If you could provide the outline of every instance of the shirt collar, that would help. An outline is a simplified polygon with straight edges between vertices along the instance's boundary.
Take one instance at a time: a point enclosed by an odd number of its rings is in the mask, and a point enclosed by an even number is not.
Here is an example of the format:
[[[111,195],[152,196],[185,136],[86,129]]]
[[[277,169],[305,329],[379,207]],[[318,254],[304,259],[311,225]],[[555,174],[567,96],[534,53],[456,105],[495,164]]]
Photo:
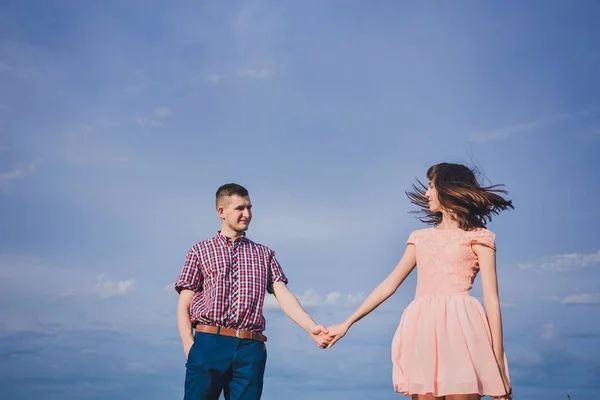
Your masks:
[[[234,243],[234,241],[230,238],[226,236],[222,235],[221,231],[220,229],[217,233],[216,238],[223,244]],[[247,237],[245,232],[242,234],[244,235],[237,239],[243,243],[248,241]]]

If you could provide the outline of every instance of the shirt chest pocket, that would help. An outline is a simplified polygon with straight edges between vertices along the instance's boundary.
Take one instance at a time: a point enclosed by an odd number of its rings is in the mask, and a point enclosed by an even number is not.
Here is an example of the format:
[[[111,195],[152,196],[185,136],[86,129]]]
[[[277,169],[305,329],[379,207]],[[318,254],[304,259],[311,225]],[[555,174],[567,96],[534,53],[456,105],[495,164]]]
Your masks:
[[[205,281],[213,283],[218,282],[222,282],[225,277],[230,273],[231,267],[231,263],[226,254],[213,254],[203,259],[202,266],[203,273]]]
[[[252,255],[250,256],[240,258],[238,267],[239,269],[239,277],[243,281],[257,285],[261,288],[265,288],[268,281],[269,261],[267,257],[259,255]]]

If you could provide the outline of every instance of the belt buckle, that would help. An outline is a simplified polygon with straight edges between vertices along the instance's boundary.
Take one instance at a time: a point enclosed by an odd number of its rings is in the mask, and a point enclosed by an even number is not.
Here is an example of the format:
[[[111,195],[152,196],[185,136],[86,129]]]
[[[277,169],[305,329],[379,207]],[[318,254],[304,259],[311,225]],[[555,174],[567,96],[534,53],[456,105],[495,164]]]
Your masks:
[[[241,338],[240,334],[240,330],[238,328],[236,331],[236,336],[237,338]]]

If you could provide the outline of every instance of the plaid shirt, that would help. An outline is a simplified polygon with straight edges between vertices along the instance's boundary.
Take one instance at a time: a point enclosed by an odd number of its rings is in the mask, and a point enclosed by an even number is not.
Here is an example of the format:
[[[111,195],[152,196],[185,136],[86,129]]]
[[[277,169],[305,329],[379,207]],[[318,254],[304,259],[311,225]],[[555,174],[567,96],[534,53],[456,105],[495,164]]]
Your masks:
[[[265,292],[273,293],[272,284],[276,282],[289,283],[272,250],[265,246],[253,242],[244,236],[236,241],[222,235],[219,231],[215,237],[198,243],[189,250],[182,270],[175,284],[175,288],[178,293],[183,289],[188,289],[196,292],[191,302],[190,315],[192,323],[196,323],[245,330],[261,332],[265,330],[266,322],[263,313],[263,307]]]

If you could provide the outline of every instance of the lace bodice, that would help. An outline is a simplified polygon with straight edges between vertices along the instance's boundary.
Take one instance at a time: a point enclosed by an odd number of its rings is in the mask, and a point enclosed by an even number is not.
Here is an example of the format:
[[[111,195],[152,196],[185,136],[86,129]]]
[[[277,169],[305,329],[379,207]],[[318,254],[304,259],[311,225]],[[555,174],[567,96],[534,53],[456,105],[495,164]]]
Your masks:
[[[470,291],[474,280],[479,270],[478,259],[472,249],[471,244],[480,244],[495,249],[495,236],[493,232],[483,228],[479,228],[469,231],[460,229],[440,230],[432,228],[427,228],[412,232],[406,243],[415,245],[416,249],[417,271],[417,282],[416,297],[438,294],[463,293]]]

